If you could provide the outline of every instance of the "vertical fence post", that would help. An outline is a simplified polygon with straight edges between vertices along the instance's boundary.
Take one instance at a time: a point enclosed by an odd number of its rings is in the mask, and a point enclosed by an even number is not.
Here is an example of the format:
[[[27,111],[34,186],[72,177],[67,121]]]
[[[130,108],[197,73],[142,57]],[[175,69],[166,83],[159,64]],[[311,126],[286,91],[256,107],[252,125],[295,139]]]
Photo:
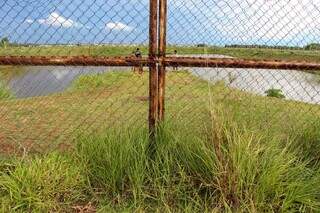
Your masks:
[[[166,73],[166,69],[165,64],[161,62],[166,56],[166,41],[167,21],[167,0],[159,0],[159,45],[159,50],[158,54],[160,61],[160,63],[158,67],[159,74],[158,81],[158,93],[159,97],[158,104],[158,117],[159,121],[163,121],[164,119],[165,107],[165,87]]]
[[[149,32],[149,57],[150,61],[149,68],[149,122],[150,144],[150,148],[154,150],[155,137],[156,125],[157,121],[158,103],[158,82],[157,57],[157,39],[158,17],[158,0],[150,0],[150,9]]]

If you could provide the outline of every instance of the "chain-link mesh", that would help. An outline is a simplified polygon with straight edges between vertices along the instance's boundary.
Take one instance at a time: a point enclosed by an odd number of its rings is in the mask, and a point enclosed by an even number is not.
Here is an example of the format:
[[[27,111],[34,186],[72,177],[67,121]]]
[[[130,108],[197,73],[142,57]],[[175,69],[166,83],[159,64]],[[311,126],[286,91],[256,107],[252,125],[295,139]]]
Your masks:
[[[211,111],[223,113],[223,119],[234,122],[238,125],[253,130],[279,131],[281,136],[288,136],[289,132],[296,131],[303,131],[307,128],[319,122],[320,108],[320,89],[319,78],[316,67],[314,73],[307,70],[319,62],[319,27],[320,6],[319,2],[311,1],[287,0],[283,1],[273,0],[268,1],[262,0],[241,1],[237,0],[219,0],[215,1],[195,0],[186,1],[182,0],[168,0],[168,48],[167,53],[170,60],[176,62],[174,66],[167,71],[167,115],[178,120],[183,120],[193,131],[207,122]],[[306,64],[302,67],[294,66],[298,64]]]
[[[0,87],[0,136],[1,152],[7,153],[40,152],[69,148],[72,140],[80,131],[92,132],[112,128],[123,128],[134,125],[142,128],[147,126],[148,100],[148,91],[147,70],[141,65],[129,66],[124,57],[138,60],[147,57],[148,44],[149,14],[149,2],[116,0],[112,1],[98,0],[65,0],[61,1],[33,0],[18,1],[14,0],[5,0],[0,2],[0,37],[1,41],[0,56],[7,56],[4,60],[5,66],[0,67],[1,82]],[[102,66],[95,57],[111,57],[110,60],[116,62]],[[69,59],[74,56],[79,57],[75,62]],[[46,64],[42,61],[52,61],[44,66],[33,66]],[[122,63],[115,63],[122,59]],[[99,61],[104,61],[108,58],[104,58]]]
[[[37,0],[4,0],[0,5],[0,63],[7,65],[0,67],[1,82],[0,99],[0,142],[5,152],[42,151],[48,148],[68,148],[70,140],[80,131],[97,131],[107,128],[122,128],[126,126],[147,126],[148,102],[158,97],[149,95],[149,88],[147,66],[167,66],[166,76],[165,97],[166,119],[173,119],[190,126],[193,132],[199,128],[214,110],[221,112],[226,120],[231,120],[252,130],[282,131],[280,135],[285,135],[285,130],[301,130],[319,120],[320,82],[316,71],[319,67],[320,33],[319,29],[320,4],[315,1],[289,0],[242,0],[168,0],[167,31],[162,29],[161,33],[166,32],[167,38],[166,56],[160,53],[158,58],[151,54],[147,59],[149,44],[149,1],[99,0],[65,0],[59,1]]]

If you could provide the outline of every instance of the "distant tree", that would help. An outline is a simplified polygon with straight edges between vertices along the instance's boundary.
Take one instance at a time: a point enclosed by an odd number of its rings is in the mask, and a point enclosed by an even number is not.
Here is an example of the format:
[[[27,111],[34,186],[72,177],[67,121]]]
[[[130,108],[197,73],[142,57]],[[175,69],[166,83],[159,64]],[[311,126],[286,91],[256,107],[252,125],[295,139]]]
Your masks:
[[[195,46],[200,47],[207,47],[207,45],[203,43],[199,43],[201,44],[198,44]]]
[[[225,45],[225,48],[251,48],[268,49],[285,49],[298,50],[303,48],[296,46],[281,46],[275,45],[277,46],[265,45],[260,45],[256,44],[248,45],[236,44],[233,44],[229,45]]]
[[[312,43],[307,45],[304,47],[306,50],[320,50],[320,44],[318,43]]]
[[[6,48],[9,44],[9,39],[6,37],[5,37],[1,39],[0,44],[1,47]]]

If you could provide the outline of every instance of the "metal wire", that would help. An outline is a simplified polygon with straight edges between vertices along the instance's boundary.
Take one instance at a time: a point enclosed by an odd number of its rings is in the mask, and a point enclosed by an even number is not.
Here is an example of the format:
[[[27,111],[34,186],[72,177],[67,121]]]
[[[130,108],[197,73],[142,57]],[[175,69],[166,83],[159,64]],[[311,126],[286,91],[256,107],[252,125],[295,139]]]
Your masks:
[[[7,0],[0,3],[0,34],[1,44],[0,51],[1,63],[0,71],[1,75],[0,98],[0,145],[3,153],[40,152],[68,148],[78,133],[83,131],[90,132],[98,131],[107,128],[118,128],[138,124],[142,127],[146,127],[148,103],[147,73],[141,68],[147,65],[148,32],[149,2],[130,2],[121,0],[113,1],[77,1],[73,0],[55,1],[38,0],[24,1]],[[143,57],[136,57],[136,52],[141,52]]]
[[[238,114],[244,114],[253,122],[245,125],[258,125],[261,129],[281,124],[275,120],[289,120],[303,123],[314,122],[319,116],[320,86],[317,74],[320,69],[319,50],[319,28],[320,4],[314,1],[286,0],[282,1],[248,0],[161,0],[157,1],[115,0],[65,0],[61,1],[33,0],[18,1],[14,0],[5,0],[0,3],[0,136],[0,145],[5,152],[42,152],[47,150],[68,148],[78,133],[84,131],[89,132],[102,131],[106,128],[120,128],[136,126],[146,127],[149,119],[149,127],[155,125],[158,119],[174,119],[186,123],[201,124],[205,119],[211,107],[207,99],[211,99],[236,119]],[[255,122],[259,116],[264,124]],[[289,110],[297,111],[293,117]],[[151,72],[145,72],[148,66]]]

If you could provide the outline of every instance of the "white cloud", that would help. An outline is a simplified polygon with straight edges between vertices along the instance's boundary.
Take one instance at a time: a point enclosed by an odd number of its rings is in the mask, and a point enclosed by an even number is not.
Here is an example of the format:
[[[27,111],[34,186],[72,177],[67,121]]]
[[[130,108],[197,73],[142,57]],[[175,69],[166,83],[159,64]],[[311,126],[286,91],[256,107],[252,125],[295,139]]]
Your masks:
[[[30,24],[31,24],[35,21],[32,19],[27,19],[23,22]]]
[[[38,19],[38,23],[45,25],[56,27],[70,28],[73,27],[81,27],[82,25],[70,19],[64,17],[58,14],[57,12],[54,12],[50,14],[49,15],[46,19]]]
[[[57,80],[61,80],[70,73],[68,70],[60,69],[62,70],[58,69],[56,70],[55,70],[51,72],[55,77]]]
[[[110,30],[123,31],[132,31],[133,29],[133,27],[132,27],[120,22],[110,22],[106,24],[106,28]]]
[[[308,0],[219,0],[214,1],[196,0],[172,0],[172,2],[178,9],[185,8],[185,13],[190,15],[190,17],[195,18],[199,21],[199,26],[203,27],[201,31],[216,33],[225,38],[232,41],[237,41],[246,43],[252,41],[270,41],[276,43],[280,41],[288,43],[292,41],[303,42],[309,40],[319,40],[320,34],[320,1]]]
[[[270,1],[262,0],[248,0],[246,4],[240,4],[238,0],[227,0],[228,4],[225,4],[220,14],[225,14],[225,19],[217,27],[219,31],[226,36],[237,38],[241,38],[243,41],[255,39],[257,40],[261,39],[270,40],[280,40],[285,39],[289,40],[303,34],[315,33],[318,25],[319,27],[319,11],[309,2],[298,0],[268,0]]]

